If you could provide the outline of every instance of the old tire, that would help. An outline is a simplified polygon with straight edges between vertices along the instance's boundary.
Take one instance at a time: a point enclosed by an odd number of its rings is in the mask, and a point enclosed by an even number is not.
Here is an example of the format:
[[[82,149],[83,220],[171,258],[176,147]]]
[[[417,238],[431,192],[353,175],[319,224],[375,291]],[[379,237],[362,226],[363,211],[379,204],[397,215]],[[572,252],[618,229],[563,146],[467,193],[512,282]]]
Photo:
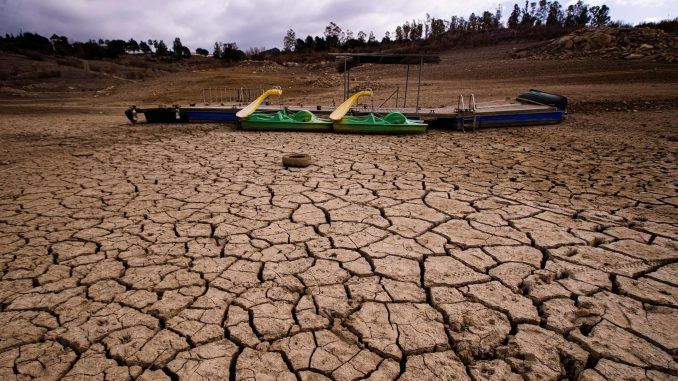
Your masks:
[[[309,166],[311,163],[311,156],[306,154],[298,153],[290,153],[292,154],[287,154],[283,156],[282,160],[283,166],[288,167],[297,167],[301,168]]]

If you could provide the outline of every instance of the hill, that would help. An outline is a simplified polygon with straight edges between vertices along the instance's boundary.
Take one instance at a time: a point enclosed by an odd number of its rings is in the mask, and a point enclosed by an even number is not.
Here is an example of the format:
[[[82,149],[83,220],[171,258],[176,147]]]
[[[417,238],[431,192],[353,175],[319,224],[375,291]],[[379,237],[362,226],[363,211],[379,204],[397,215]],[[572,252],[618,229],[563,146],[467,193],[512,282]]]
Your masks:
[[[0,102],[4,105],[23,105],[108,107],[119,110],[131,104],[144,105],[201,103],[203,88],[253,88],[280,86],[284,89],[284,102],[289,104],[330,105],[340,101],[342,96],[342,78],[329,59],[307,64],[264,61],[244,61],[237,65],[226,67],[209,58],[195,57],[175,63],[158,62],[149,57],[127,56],[114,60],[80,60],[49,57],[38,60],[15,54],[0,54],[0,70],[5,76],[0,87]],[[677,98],[678,65],[644,60],[629,60],[613,55],[609,57],[593,54],[564,57],[549,55],[537,61],[528,57],[511,58],[514,51],[537,51],[533,43],[509,43],[492,46],[454,49],[441,52],[441,64],[424,66],[421,104],[432,106],[455,105],[458,94],[474,93],[479,101],[502,100],[530,88],[539,88],[571,97],[574,110],[605,108],[636,109],[646,107],[645,102],[661,107],[675,107]],[[401,101],[404,93],[405,68],[400,66],[385,66],[365,65],[352,70],[350,89],[355,90],[368,87],[375,91],[374,105],[379,105],[398,88]],[[416,90],[411,85],[408,96],[410,101],[416,97]]]

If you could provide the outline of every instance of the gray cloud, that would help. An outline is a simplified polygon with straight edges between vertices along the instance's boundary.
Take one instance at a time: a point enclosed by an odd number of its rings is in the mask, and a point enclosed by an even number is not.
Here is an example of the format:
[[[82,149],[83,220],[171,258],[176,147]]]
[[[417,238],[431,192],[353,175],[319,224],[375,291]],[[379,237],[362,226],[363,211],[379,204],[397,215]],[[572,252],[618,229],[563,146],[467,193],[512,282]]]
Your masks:
[[[409,0],[371,1],[306,0],[286,1],[264,0],[223,0],[219,1],[201,0],[188,1],[138,0],[0,0],[0,33],[17,33],[21,30],[48,35],[55,33],[82,41],[90,38],[119,39],[162,39],[169,43],[177,36],[191,48],[204,47],[210,49],[215,41],[237,42],[240,47],[261,46],[269,47],[280,46],[285,31],[291,27],[296,31],[298,37],[321,34],[329,21],[334,21],[343,28],[357,31],[374,32],[379,39],[386,30],[394,31],[395,26],[407,20],[423,19],[427,13],[440,18],[494,9],[499,4],[497,0],[456,1],[446,0],[415,1]],[[612,7],[612,18],[633,22],[655,17],[664,18],[670,16],[672,0],[613,0],[605,2]],[[503,2],[505,18],[512,7],[512,2]],[[601,0],[591,0],[590,3],[601,3]]]

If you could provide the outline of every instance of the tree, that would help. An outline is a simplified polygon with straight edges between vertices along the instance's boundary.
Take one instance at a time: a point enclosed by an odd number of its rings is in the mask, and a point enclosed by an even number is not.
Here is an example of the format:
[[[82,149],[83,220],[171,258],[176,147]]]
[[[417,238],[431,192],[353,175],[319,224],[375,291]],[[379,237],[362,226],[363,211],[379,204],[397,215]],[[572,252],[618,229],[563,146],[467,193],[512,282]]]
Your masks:
[[[402,42],[404,39],[404,34],[403,29],[401,26],[397,26],[395,30],[395,36],[397,42]]]
[[[53,47],[54,51],[58,54],[67,55],[72,54],[73,50],[72,45],[68,42],[68,38],[64,36],[59,36],[54,34],[50,37],[50,41]]]
[[[289,52],[293,50],[295,46],[296,40],[296,35],[293,29],[289,28],[287,32],[283,39],[283,46],[285,51]]]
[[[352,40],[354,39],[354,35],[352,31],[348,29],[347,29],[345,34],[342,33],[341,42],[342,44],[346,44],[347,42]]]
[[[377,44],[376,43],[376,38],[373,32],[374,31],[370,31],[368,38],[368,44],[373,45]]]
[[[503,16],[503,7],[500,3],[495,10],[495,16],[496,26],[498,29],[501,25],[501,20]]]
[[[468,29],[468,24],[469,24],[467,20],[463,17],[459,17],[459,29],[460,31],[464,31],[464,30]]]
[[[151,53],[152,51],[150,47],[145,41],[141,41],[139,44],[139,49],[142,53],[147,54]]]
[[[364,32],[363,31],[359,31],[357,35],[357,39],[361,44],[365,44],[367,41],[367,34]]]
[[[508,19],[507,24],[508,28],[514,30],[518,29],[519,22],[521,15],[521,11],[518,5],[514,3],[514,7],[513,10]]]
[[[440,19],[432,18],[430,24],[430,34],[432,38],[436,38],[441,35],[445,32],[445,25],[444,20]]]
[[[217,58],[221,58],[223,52],[223,48],[221,43],[220,42],[216,42],[214,43],[213,52],[213,57],[219,59]]]
[[[176,37],[173,42],[173,52],[177,57],[181,57],[183,52],[183,45],[179,37]]]
[[[561,5],[557,0],[549,4],[549,11],[547,16],[546,23],[547,27],[553,27],[557,26],[562,27],[564,16]]]
[[[423,23],[419,22],[413,21],[411,25],[410,38],[413,40],[421,40],[423,36]]]
[[[579,28],[584,27],[588,22],[589,20],[588,7],[580,0],[576,3],[568,6],[567,8],[565,20],[565,26],[568,28]]]
[[[107,41],[106,48],[106,56],[110,58],[115,58],[121,55],[125,54],[126,45],[126,41],[122,40],[111,40]]]
[[[226,43],[222,44],[223,47],[220,58],[225,61],[230,62],[235,62],[240,61],[246,58],[246,56],[244,52],[238,49],[237,43],[233,42],[231,43]]]
[[[195,53],[199,55],[206,56],[209,54],[208,50],[207,50],[203,48],[197,48],[195,51]]]
[[[294,45],[294,49],[292,49],[296,52],[304,52],[306,51],[306,47],[305,42],[303,39],[296,39]]]
[[[158,56],[166,56],[169,54],[169,50],[163,40],[161,40],[154,45],[156,49],[155,54]]]
[[[478,19],[475,13],[471,13],[469,17],[468,28],[470,30],[477,30],[478,28]]]
[[[132,38],[130,38],[130,39],[126,44],[126,50],[133,52],[137,52],[140,51],[140,46],[138,42]]]
[[[577,18],[574,12],[574,5],[569,5],[567,8],[565,13],[564,26],[568,28],[573,28],[576,26],[577,22]]]
[[[449,26],[449,30],[452,31],[459,31],[460,29],[460,21],[458,16],[452,16],[450,19]]]
[[[550,5],[547,0],[539,0],[538,5],[535,16],[535,22],[537,25],[541,25],[545,23],[547,19],[547,17],[549,10]]]
[[[305,43],[306,49],[310,51],[314,51],[315,49],[315,43],[314,38],[310,35],[308,35],[305,40]]]
[[[407,40],[411,38],[410,36],[411,30],[412,29],[409,23],[410,22],[405,22],[402,28],[402,33],[404,41],[405,40]]]
[[[185,46],[182,46],[181,53],[181,58],[189,58],[191,57],[191,53],[189,48]]]
[[[328,49],[328,47],[327,43],[325,39],[319,36],[316,36],[314,39],[314,46],[316,50],[320,51],[324,51]]]
[[[528,0],[525,0],[525,5],[522,11],[522,18],[520,22],[520,27],[526,29],[527,29],[531,28],[534,24],[534,18],[533,18],[536,5],[535,3],[531,3],[533,4],[531,10]],[[532,13],[531,11],[532,8]]]
[[[496,22],[495,21],[494,14],[488,11],[484,11],[481,17],[480,16],[480,21],[481,29],[485,30],[489,30],[494,29],[498,26]]]
[[[530,17],[532,24],[533,25],[537,24],[538,19],[537,15],[538,13],[537,6],[537,2],[530,2],[529,5],[529,11]]]
[[[90,40],[85,43],[74,43],[73,45],[77,55],[82,58],[89,59],[98,59],[103,58],[105,54],[105,49],[94,40]]]
[[[589,11],[591,16],[590,22],[592,26],[599,27],[605,26],[609,23],[611,19],[609,15],[609,7],[604,4],[601,6],[592,6]]]
[[[578,19],[577,26],[580,28],[584,27],[588,24],[590,20],[590,16],[588,12],[588,6],[584,5],[582,1],[580,0],[579,0],[577,4],[577,5],[582,4],[579,7]]]
[[[339,47],[341,41],[342,29],[336,24],[334,22],[330,22],[326,27],[324,32],[326,44],[327,44],[328,48]]]
[[[391,34],[390,31],[386,31],[383,38],[382,37],[381,43],[383,44],[392,42],[391,38]]]

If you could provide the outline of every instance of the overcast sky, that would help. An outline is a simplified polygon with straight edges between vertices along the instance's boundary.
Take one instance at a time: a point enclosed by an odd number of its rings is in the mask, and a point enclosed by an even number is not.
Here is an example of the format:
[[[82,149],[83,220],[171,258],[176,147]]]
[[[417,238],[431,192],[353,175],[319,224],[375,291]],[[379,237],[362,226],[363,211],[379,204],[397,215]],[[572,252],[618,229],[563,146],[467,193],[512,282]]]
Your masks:
[[[405,20],[424,19],[427,12],[435,17],[447,19],[453,15],[467,16],[472,12],[495,9],[499,3],[504,7],[504,23],[514,3],[501,0],[431,0],[427,1],[409,0],[378,1],[374,0],[294,0],[284,1],[262,0],[15,0],[0,0],[0,33],[17,33],[21,30],[35,32],[49,36],[54,33],[67,36],[73,40],[104,39],[162,39],[170,43],[177,35],[192,51],[199,46],[210,50],[215,41],[237,42],[240,48],[256,46],[269,48],[282,45],[282,38],[288,28],[294,28],[298,37],[321,34],[329,21],[334,21],[345,30],[373,32],[380,39],[387,30],[392,31]],[[642,21],[677,17],[678,0],[588,0],[591,5],[606,3],[610,6],[612,19],[635,23]],[[560,0],[564,5],[574,1]]]

